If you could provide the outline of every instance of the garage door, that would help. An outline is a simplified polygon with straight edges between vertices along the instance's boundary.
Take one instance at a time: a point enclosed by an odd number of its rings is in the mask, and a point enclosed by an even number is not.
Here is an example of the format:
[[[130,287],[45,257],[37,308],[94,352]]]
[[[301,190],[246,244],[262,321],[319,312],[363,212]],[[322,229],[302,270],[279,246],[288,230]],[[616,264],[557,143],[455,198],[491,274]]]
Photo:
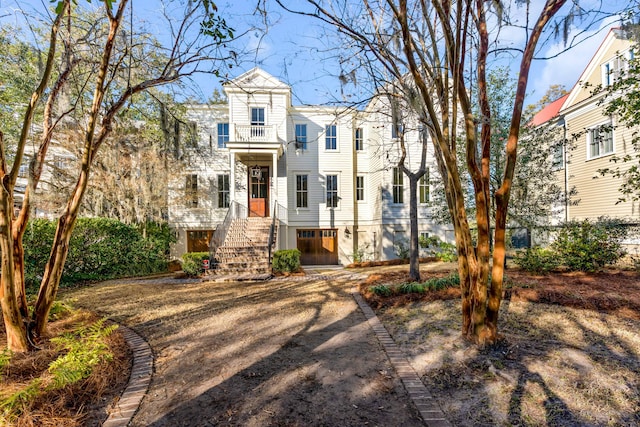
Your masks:
[[[301,254],[301,263],[304,265],[321,265],[338,264],[337,235],[337,229],[297,229],[297,247]]]

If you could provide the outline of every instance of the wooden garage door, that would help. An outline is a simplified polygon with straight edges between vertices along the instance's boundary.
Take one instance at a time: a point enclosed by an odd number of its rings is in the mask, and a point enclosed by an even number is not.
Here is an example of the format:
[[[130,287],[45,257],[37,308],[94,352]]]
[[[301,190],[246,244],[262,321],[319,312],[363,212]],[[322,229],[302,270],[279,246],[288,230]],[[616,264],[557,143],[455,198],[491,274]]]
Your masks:
[[[297,247],[301,253],[301,263],[304,265],[321,265],[338,264],[337,233],[337,229],[297,229]]]
[[[209,243],[213,235],[213,230],[195,230],[191,231],[187,231],[187,252],[209,252]]]

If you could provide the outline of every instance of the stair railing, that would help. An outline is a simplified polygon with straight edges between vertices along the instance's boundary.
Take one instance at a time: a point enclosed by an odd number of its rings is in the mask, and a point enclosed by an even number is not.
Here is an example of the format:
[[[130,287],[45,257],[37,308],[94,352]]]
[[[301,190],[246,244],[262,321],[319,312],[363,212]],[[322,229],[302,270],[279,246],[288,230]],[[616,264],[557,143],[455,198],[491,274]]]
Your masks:
[[[223,222],[218,226],[214,232],[209,245],[210,259],[212,263],[215,262],[215,252],[224,243],[228,231],[234,219],[239,219],[248,217],[248,208],[235,201],[232,201]]]
[[[275,201],[273,209],[272,220],[269,231],[268,249],[269,261],[270,264],[272,260],[272,249],[276,242],[275,238],[276,234],[276,224],[280,222],[279,218],[282,218],[286,210],[286,208]]]

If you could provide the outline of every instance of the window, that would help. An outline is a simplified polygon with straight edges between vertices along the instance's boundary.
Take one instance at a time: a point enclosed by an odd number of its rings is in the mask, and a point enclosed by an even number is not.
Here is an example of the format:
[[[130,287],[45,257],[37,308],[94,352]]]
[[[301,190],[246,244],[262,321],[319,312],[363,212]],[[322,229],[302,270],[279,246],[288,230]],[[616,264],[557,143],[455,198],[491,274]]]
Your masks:
[[[419,183],[419,203],[425,204],[429,202],[429,169],[427,169],[424,175],[420,178]]]
[[[217,187],[218,195],[217,193],[218,203],[218,208],[228,208],[230,205],[230,186],[229,175],[217,175]]]
[[[564,168],[564,163],[563,159],[564,155],[563,150],[564,152],[563,142],[561,141],[553,145],[551,149],[552,155],[552,169],[556,170]]]
[[[265,122],[265,108],[257,108],[253,107],[255,108],[251,108],[251,136],[256,137],[265,137],[265,128],[264,130]]]
[[[185,193],[186,199],[186,203],[187,207],[194,208],[198,207],[198,176],[195,174],[191,174],[186,176]]]
[[[336,125],[327,125],[325,129],[325,150],[337,150],[337,132]]]
[[[429,233],[427,232],[423,232],[423,231],[419,233],[419,239],[421,240],[425,240],[429,239]]]
[[[398,204],[403,204],[403,174],[400,168],[394,166],[393,171],[393,203]]]
[[[264,126],[265,124],[265,112],[264,108],[251,108],[251,125],[254,126]]]
[[[364,146],[363,129],[358,127],[355,131],[355,150],[358,151],[362,151],[364,150]]]
[[[359,201],[364,201],[364,176],[357,176],[356,179],[356,200]]]
[[[593,158],[613,153],[614,149],[613,142],[613,131],[611,125],[607,125],[601,126],[589,130],[588,134],[589,154],[589,158]]]
[[[307,150],[307,124],[296,124],[295,126],[296,148],[298,149]]]
[[[308,175],[296,175],[296,208],[308,208]]]
[[[403,130],[403,125],[399,124],[392,124],[392,138],[394,139],[399,138],[399,135],[403,133],[404,129]]]
[[[218,143],[218,148],[226,148],[226,145],[229,140],[229,124],[227,123],[220,123],[217,125]]]
[[[197,123],[192,121],[188,123],[188,140],[189,144],[193,147],[197,147]]]
[[[338,175],[326,175],[326,190],[327,194],[326,199],[326,203],[327,207],[335,208],[338,207]]]

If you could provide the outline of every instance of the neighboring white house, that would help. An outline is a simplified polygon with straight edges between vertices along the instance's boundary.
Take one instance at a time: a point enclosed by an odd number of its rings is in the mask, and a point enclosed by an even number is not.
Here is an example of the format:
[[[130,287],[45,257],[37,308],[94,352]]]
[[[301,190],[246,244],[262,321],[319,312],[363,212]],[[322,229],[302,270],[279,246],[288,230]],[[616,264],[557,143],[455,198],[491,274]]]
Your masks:
[[[291,88],[257,67],[223,85],[228,99],[227,105],[189,105],[188,115],[199,136],[197,143],[185,151],[187,167],[172,184],[169,193],[169,221],[179,237],[171,255],[178,257],[184,252],[206,250],[214,230],[222,223],[230,207],[244,206],[251,216],[277,216],[279,226],[277,249],[300,248],[303,264],[345,264],[353,261],[353,254],[359,251],[372,260],[396,258],[398,246],[408,247],[409,231],[409,180],[395,167],[398,156],[397,136],[391,124],[391,117],[379,101],[371,103],[364,112],[342,107],[291,106]],[[445,227],[437,225],[429,218],[429,177],[424,177],[419,188],[419,228],[421,234],[447,238]],[[409,148],[408,163],[415,170],[420,162],[419,129],[406,123],[403,130]],[[426,161],[431,172],[435,171],[432,147],[430,143]]]

